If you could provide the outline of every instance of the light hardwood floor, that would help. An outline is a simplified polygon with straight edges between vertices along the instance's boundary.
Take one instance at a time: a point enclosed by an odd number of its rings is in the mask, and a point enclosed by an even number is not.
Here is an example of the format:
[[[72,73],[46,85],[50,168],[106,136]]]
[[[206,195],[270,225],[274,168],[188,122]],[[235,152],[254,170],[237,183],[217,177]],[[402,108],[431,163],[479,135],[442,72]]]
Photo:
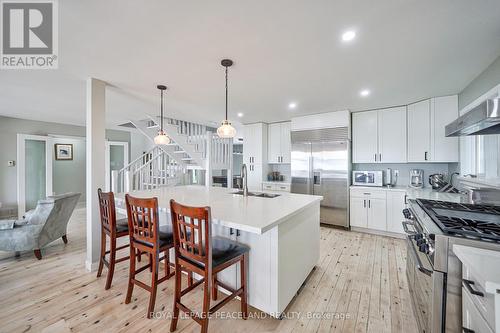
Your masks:
[[[232,301],[210,319],[209,332],[397,332],[413,333],[417,331],[415,318],[412,311],[405,272],[405,249],[403,240],[321,227],[321,255],[317,268],[313,271],[288,309],[288,316],[281,320],[263,316],[259,311],[250,307],[251,317],[247,320],[226,318],[239,310],[239,301]],[[65,246],[62,241],[57,241],[42,252],[44,258],[39,262],[32,253],[23,253],[18,259],[7,253],[0,253],[0,332],[168,332],[169,328],[173,294],[173,278],[159,286],[155,310],[159,312],[161,318],[145,319],[148,293],[135,287],[132,303],[124,305],[128,274],[128,262],[118,263],[111,289],[104,291],[106,268],[102,277],[97,279],[94,273],[89,273],[84,270],[85,248],[85,210],[77,209],[70,222],[68,236],[69,244]],[[179,320],[178,332],[199,332],[199,326],[189,319]],[[188,295],[185,300],[189,307],[200,309],[201,289]],[[143,281],[149,281],[149,272],[143,272]]]

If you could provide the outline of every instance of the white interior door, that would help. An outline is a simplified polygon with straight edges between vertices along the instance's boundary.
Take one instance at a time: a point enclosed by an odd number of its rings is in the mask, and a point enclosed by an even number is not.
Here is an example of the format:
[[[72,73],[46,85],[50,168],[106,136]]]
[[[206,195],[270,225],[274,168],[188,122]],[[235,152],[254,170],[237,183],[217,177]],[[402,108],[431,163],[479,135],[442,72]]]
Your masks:
[[[106,147],[105,166],[106,170],[105,187],[105,191],[110,191],[112,187],[112,172],[120,170],[129,164],[129,149],[128,142],[110,141],[106,141]]]
[[[53,194],[52,185],[52,163],[53,159],[52,138],[47,136],[28,135],[24,134],[17,134],[17,191],[18,213],[19,218],[24,215],[27,211],[36,207],[37,201]]]

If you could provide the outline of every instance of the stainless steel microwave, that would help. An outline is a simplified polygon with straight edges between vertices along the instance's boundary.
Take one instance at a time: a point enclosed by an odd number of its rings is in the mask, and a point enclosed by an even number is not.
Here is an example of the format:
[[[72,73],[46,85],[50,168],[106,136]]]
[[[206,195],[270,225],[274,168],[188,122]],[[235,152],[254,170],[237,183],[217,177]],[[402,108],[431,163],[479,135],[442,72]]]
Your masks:
[[[381,171],[353,171],[353,185],[362,186],[383,186],[383,172]]]

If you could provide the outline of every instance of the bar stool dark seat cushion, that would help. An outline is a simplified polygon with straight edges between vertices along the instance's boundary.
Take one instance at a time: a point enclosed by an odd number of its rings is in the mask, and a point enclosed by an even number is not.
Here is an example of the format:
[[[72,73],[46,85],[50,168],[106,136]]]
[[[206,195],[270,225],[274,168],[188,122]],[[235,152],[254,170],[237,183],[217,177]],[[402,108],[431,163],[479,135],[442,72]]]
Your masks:
[[[126,218],[122,219],[120,219],[116,221],[116,231],[119,233],[124,232],[128,232],[128,219]]]
[[[250,249],[249,247],[243,244],[233,241],[229,239],[218,237],[212,237],[212,267],[216,267],[249,251]]]
[[[173,244],[173,231],[171,225],[163,225],[159,226],[159,234],[160,248],[164,246]]]
[[[226,238],[218,237],[213,237],[211,241],[212,243],[212,267],[216,267],[237,257],[249,251],[251,249],[245,245],[231,240]],[[203,269],[204,264],[196,261],[183,257],[183,259],[191,262]]]

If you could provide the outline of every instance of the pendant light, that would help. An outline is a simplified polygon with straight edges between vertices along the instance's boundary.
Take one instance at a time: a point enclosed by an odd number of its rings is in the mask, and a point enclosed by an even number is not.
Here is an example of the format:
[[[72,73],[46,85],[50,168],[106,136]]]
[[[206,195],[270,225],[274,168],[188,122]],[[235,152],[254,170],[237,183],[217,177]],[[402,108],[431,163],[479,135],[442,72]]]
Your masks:
[[[160,91],[161,98],[160,115],[160,129],[157,136],[154,139],[154,143],[157,145],[166,145],[170,143],[171,141],[169,137],[166,134],[163,129],[163,97],[164,91],[168,88],[164,85],[158,85],[157,87]]]
[[[235,129],[228,120],[228,67],[232,66],[233,61],[229,59],[223,59],[220,64],[225,67],[225,119],[217,130],[217,133],[220,138],[234,138],[236,134],[236,130]]]

